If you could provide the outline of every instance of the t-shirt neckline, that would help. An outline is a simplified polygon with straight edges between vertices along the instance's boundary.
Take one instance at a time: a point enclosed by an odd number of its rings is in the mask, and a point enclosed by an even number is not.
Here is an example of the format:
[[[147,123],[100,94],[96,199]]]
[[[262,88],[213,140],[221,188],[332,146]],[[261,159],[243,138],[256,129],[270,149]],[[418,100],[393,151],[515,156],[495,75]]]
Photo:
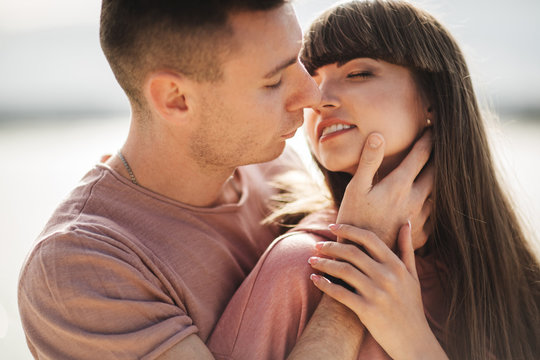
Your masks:
[[[237,202],[232,203],[220,204],[215,206],[205,207],[199,207],[187,204],[170,198],[138,185],[133,184],[130,179],[128,179],[115,170],[107,164],[101,163],[97,163],[96,167],[108,172],[118,181],[134,190],[147,196],[149,196],[160,201],[166,202],[175,206],[187,209],[196,212],[208,212],[212,213],[221,212],[233,211],[243,206],[246,202],[249,196],[249,187],[247,183],[244,171],[241,167],[237,168],[234,175],[238,177],[239,188],[241,189],[241,193]]]

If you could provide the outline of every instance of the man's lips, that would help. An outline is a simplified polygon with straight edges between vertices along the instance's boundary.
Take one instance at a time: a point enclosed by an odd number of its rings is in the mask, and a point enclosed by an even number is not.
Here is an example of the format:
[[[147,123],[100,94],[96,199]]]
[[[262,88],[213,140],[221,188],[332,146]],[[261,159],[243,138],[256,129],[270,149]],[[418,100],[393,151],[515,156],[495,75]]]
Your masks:
[[[296,129],[291,132],[284,135],[282,135],[282,138],[288,139],[294,137],[295,134],[298,129]]]
[[[286,134],[282,135],[282,138],[289,139],[287,138],[292,138],[295,134],[298,129],[303,125],[303,118],[296,127],[290,132]]]
[[[332,133],[326,134],[323,136],[329,136],[333,134],[336,134],[342,131],[351,129],[356,126],[343,120],[336,118],[328,118],[330,119],[325,119],[318,123],[316,128],[317,134],[317,139],[322,139],[324,130],[329,128],[334,127]]]

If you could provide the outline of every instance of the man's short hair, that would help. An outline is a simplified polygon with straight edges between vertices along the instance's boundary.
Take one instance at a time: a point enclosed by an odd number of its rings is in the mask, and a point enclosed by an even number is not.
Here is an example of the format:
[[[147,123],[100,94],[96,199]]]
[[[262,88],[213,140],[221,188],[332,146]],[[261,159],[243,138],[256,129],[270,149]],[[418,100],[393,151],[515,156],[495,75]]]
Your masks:
[[[100,40],[102,48],[116,78],[132,103],[139,106],[144,106],[141,87],[145,77],[149,72],[156,70],[173,70],[198,81],[218,81],[221,77],[221,57],[231,46],[232,31],[228,23],[229,15],[234,12],[269,10],[284,4],[287,0],[172,0],[103,0],[100,25]]]

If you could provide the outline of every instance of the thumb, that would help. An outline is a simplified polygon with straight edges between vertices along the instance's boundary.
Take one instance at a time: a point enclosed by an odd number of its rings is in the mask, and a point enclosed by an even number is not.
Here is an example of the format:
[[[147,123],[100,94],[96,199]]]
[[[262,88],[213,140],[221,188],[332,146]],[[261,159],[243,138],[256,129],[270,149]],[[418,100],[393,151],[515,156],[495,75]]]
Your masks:
[[[406,225],[402,226],[399,232],[398,239],[398,243],[400,255],[401,260],[405,265],[411,275],[418,281],[418,276],[415,263],[415,256],[413,247],[412,242],[412,232],[410,220]]]
[[[356,172],[351,182],[355,182],[357,187],[363,190],[367,193],[371,188],[374,182],[374,177],[382,162],[384,155],[384,139],[381,134],[375,133],[370,133],[364,145]]]

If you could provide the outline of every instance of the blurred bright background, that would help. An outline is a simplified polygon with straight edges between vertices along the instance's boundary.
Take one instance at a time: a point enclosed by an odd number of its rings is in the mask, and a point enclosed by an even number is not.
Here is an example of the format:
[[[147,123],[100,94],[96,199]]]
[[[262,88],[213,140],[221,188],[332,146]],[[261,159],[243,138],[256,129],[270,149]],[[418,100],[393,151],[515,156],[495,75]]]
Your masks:
[[[0,198],[0,345],[0,359],[30,359],[17,311],[16,287],[19,270],[33,241],[58,203],[103,154],[115,152],[123,143],[129,124],[129,110],[127,101],[111,73],[99,46],[98,32],[100,0],[0,0]],[[540,72],[537,68],[540,63],[540,3],[536,0],[516,0],[512,2],[500,0],[427,0],[413,2],[434,14],[451,30],[465,51],[481,102],[499,115],[500,120],[490,125],[495,153],[512,195],[533,232],[537,233],[540,227],[536,220],[540,214],[540,188],[536,179],[540,178]],[[301,24],[305,27],[315,15],[336,1],[327,0],[296,0],[295,4]],[[303,154],[307,153],[300,131],[291,143]]]

